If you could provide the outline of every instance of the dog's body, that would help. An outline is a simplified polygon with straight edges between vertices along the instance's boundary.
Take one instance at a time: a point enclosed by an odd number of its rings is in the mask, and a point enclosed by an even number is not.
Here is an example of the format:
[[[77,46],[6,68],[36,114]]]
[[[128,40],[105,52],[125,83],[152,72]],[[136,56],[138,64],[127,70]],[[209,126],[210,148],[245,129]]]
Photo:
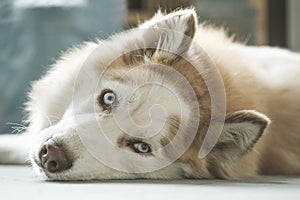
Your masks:
[[[42,79],[34,83],[27,106],[29,127],[24,135],[14,136],[0,136],[0,163],[25,163],[30,148],[30,159],[37,172],[51,179],[64,180],[80,179],[145,178],[236,178],[254,176],[265,174],[300,175],[300,79],[300,55],[283,49],[264,47],[250,47],[234,42],[221,30],[205,25],[197,25],[194,10],[182,10],[165,16],[160,13],[137,28],[113,37],[111,40],[97,43],[87,43],[65,54]],[[203,158],[199,158],[199,151],[204,142],[211,118],[212,102],[209,89],[205,84],[205,80],[196,70],[209,70],[208,65],[210,59],[219,71],[224,84],[226,95],[226,118],[224,128],[214,148]],[[74,112],[80,115],[94,113],[102,117],[96,121],[103,130],[113,145],[119,147],[109,155],[104,156],[102,162],[85,147],[76,127],[78,123],[88,132],[94,132],[92,120],[87,120],[83,123],[74,120]],[[120,116],[124,111],[121,107],[129,104],[130,116],[135,123],[141,125],[148,124],[148,111],[154,103],[162,105],[167,113],[166,120],[159,136],[150,137],[145,130],[141,132],[135,130],[133,126],[126,127],[126,131],[121,130],[112,122],[111,113]],[[155,162],[154,158],[164,159],[173,152],[155,152],[173,140],[177,132],[191,134],[194,129],[196,136],[181,155],[164,167],[151,170]],[[196,95],[194,100],[190,91],[186,91],[180,79],[172,79],[177,75],[168,70],[167,65],[184,76]],[[135,164],[134,160],[120,156],[119,150],[129,152],[136,157],[141,157],[145,164]],[[110,95],[114,94],[118,101],[112,106],[103,106],[104,93]],[[174,30],[191,38],[193,42],[175,34],[155,32],[157,28]],[[198,43],[210,58],[194,49],[192,42]],[[59,157],[52,158],[51,149],[63,149],[63,153],[58,153]],[[158,86],[144,87],[136,87],[154,81]],[[176,99],[161,86],[169,88],[177,95]],[[135,134],[133,138],[129,132],[139,132],[141,139]],[[159,118],[154,118],[151,122],[159,124]],[[82,74],[88,74],[88,79],[79,77]],[[103,77],[98,84],[99,76],[103,71]],[[53,159],[56,163],[54,167],[49,164]],[[112,159],[116,165],[112,166],[108,164]],[[147,47],[148,43],[160,48]],[[132,51],[131,46],[139,47]],[[121,77],[129,73],[126,79]],[[194,110],[200,109],[200,115]],[[104,155],[107,149],[103,147]],[[142,171],[145,167],[149,171]],[[132,68],[138,71],[131,72]],[[192,66],[199,64],[198,68]]]

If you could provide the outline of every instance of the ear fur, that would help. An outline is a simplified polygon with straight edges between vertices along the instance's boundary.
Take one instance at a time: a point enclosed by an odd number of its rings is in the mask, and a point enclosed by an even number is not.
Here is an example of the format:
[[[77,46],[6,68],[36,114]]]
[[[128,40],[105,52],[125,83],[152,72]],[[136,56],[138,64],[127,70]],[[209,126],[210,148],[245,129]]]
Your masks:
[[[195,35],[197,23],[197,17],[194,9],[187,9],[174,12],[167,15],[163,15],[160,11],[151,19],[145,22],[138,27],[145,30],[143,37],[144,42],[146,47],[153,47],[154,51],[152,54],[158,54],[164,51],[169,52],[173,54],[180,55],[187,51],[190,46],[192,39]]]
[[[255,144],[260,138],[263,134],[264,131],[270,122],[269,118],[262,114],[256,111],[248,110],[241,110],[227,115],[222,133],[217,143],[213,149],[212,153],[217,154],[222,154],[224,158],[231,160],[237,159],[252,149]]]
[[[196,31],[196,25],[198,24],[197,17],[195,10],[191,8],[192,9],[187,9],[181,10],[165,15],[164,16],[160,10],[149,20],[139,25],[139,28],[159,28],[170,29],[179,32],[183,33],[192,38],[193,38]]]

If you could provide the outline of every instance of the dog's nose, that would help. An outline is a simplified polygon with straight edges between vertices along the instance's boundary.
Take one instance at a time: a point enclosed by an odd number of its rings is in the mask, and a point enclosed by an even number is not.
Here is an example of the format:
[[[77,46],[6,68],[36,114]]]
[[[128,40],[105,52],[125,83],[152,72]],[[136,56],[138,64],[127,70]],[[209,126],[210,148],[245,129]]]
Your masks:
[[[71,168],[72,164],[71,160],[68,157],[63,148],[58,145],[54,143],[49,142],[45,144],[44,144],[41,149],[39,153],[39,157],[41,162],[42,167],[48,171],[52,173],[54,173],[61,172],[70,168]]]

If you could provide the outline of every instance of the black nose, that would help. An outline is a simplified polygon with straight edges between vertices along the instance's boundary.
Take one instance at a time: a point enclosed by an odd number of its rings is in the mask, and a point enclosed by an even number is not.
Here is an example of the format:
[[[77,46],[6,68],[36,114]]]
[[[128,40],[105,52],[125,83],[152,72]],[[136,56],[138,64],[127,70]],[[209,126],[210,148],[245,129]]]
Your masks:
[[[39,158],[41,162],[42,167],[48,171],[52,173],[54,173],[61,172],[70,168],[71,168],[72,164],[71,160],[68,157],[63,148],[53,142],[46,142],[42,147],[39,153]]]

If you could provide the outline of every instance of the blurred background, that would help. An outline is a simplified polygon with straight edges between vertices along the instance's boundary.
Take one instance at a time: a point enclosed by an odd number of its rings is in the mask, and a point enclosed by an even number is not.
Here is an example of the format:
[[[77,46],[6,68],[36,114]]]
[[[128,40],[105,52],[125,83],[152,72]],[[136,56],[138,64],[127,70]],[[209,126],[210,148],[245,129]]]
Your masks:
[[[294,0],[176,0],[49,0],[0,0],[0,134],[7,133],[15,133],[20,130],[19,125],[13,123],[21,123],[23,115],[22,111],[31,80],[36,80],[43,74],[61,53],[67,49],[84,41],[91,40],[97,38],[104,39],[114,33],[137,25],[139,21],[142,21],[152,16],[155,11],[160,8],[169,12],[179,7],[195,6],[201,22],[206,21],[227,27],[231,33],[235,33],[238,39],[252,45],[268,45],[285,47],[296,51],[300,51],[300,0]]]

